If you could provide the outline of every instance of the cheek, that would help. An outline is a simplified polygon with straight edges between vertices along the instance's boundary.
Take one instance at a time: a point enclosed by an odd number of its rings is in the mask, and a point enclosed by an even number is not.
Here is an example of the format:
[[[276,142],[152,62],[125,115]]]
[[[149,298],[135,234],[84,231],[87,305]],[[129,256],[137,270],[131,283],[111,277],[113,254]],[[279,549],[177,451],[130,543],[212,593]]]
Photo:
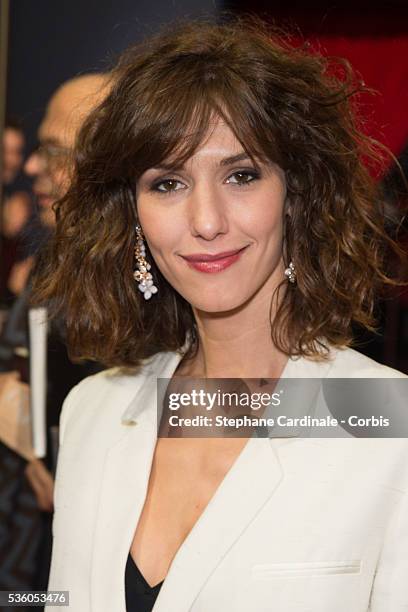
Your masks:
[[[152,254],[155,258],[164,257],[169,251],[173,251],[180,242],[181,232],[180,228],[181,226],[180,222],[170,210],[166,210],[166,207],[157,207],[140,197],[137,204],[137,215],[143,230],[146,241]]]
[[[50,180],[52,181],[53,187],[56,193],[56,195],[61,196],[68,190],[70,181],[70,174],[68,170],[59,170],[50,172]]]
[[[262,194],[256,200],[252,200],[245,209],[245,213],[237,217],[237,223],[239,223],[241,230],[253,239],[259,248],[263,250],[273,251],[277,249],[281,249],[283,236],[283,223],[284,205],[283,198],[279,197],[270,197],[270,194]]]
[[[283,237],[283,218],[282,211],[276,212],[274,211],[265,221],[262,227],[265,242],[268,244],[269,249],[281,251],[282,247]]]

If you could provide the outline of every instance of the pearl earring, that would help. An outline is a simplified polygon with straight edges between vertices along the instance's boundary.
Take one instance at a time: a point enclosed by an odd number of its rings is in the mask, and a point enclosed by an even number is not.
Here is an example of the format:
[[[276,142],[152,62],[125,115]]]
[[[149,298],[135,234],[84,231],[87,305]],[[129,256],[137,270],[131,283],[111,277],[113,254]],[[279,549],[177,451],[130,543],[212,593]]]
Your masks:
[[[148,271],[151,269],[151,265],[147,261],[145,257],[145,246],[141,226],[137,224],[136,229],[136,233],[135,258],[137,267],[133,275],[135,280],[138,281],[138,289],[143,293],[145,300],[150,299],[153,294],[157,293],[158,289],[153,283],[152,274]]]
[[[284,273],[287,278],[288,278],[289,282],[294,283],[296,282],[296,270],[294,265],[292,261],[289,264],[288,268],[286,268]]]

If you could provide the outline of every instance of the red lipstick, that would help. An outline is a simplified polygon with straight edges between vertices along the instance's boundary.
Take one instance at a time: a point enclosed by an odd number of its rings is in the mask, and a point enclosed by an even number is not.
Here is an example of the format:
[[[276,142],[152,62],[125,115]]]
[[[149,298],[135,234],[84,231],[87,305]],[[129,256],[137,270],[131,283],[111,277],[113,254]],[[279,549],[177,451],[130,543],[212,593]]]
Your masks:
[[[189,255],[181,255],[187,261],[188,265],[201,272],[212,273],[222,271],[237,261],[243,252],[247,247],[242,247],[244,248],[213,254],[200,253]]]

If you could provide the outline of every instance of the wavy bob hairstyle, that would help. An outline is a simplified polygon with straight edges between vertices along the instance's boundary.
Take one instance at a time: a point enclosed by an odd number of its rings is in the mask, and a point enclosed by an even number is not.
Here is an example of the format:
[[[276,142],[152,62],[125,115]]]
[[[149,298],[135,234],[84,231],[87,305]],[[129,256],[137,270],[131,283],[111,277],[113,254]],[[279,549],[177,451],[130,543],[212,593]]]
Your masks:
[[[112,72],[112,86],[105,100],[92,112],[80,132],[75,153],[75,169],[72,184],[67,194],[57,204],[57,232],[34,280],[34,302],[48,305],[53,315],[63,316],[71,358],[91,358],[110,366],[137,366],[141,360],[160,351],[178,350],[191,337],[191,353],[198,342],[192,308],[163,277],[145,246],[159,292],[146,303],[133,278],[136,215],[135,184],[144,171],[165,161],[183,165],[206,137],[214,112],[227,123],[250,156],[278,164],[286,174],[289,216],[285,216],[284,261],[294,260],[297,272],[297,285],[290,285],[283,279],[274,297],[280,294],[279,307],[271,326],[272,341],[285,353],[325,360],[330,345],[343,346],[352,343],[351,322],[373,329],[374,296],[382,284],[393,282],[383,270],[385,247],[399,248],[384,232],[384,213],[375,184],[362,160],[376,155],[373,141],[361,132],[349,100],[364,88],[345,61],[333,62],[309,51],[307,47],[294,48],[262,22],[244,17],[218,24],[200,21],[174,24],[143,43],[127,50]]]

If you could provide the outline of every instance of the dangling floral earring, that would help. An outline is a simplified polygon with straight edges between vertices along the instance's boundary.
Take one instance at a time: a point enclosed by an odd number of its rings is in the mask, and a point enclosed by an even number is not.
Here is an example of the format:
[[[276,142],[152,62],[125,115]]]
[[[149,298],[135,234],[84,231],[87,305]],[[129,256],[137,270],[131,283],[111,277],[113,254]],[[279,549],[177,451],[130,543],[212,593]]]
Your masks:
[[[144,240],[141,227],[140,225],[136,225],[136,240],[135,251],[136,268],[133,275],[135,280],[138,281],[138,289],[143,293],[145,300],[150,299],[153,294],[157,293],[158,289],[153,283],[152,274],[148,271],[151,269],[151,265],[147,261],[145,257],[146,254]]]
[[[288,278],[289,282],[294,283],[296,282],[296,270],[294,265],[292,261],[289,264],[288,268],[286,268],[284,273],[287,278]]]

